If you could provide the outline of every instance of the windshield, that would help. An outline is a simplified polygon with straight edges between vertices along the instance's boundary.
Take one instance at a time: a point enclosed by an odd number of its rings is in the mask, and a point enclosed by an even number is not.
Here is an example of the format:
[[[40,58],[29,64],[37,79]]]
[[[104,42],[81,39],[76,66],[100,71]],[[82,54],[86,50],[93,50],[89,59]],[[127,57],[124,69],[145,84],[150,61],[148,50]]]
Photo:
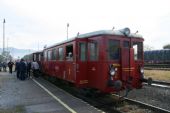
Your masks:
[[[120,46],[120,41],[118,40],[108,40],[108,59],[111,60],[119,60],[120,58],[120,48],[119,50]]]
[[[134,59],[137,60],[142,60],[143,50],[143,43],[141,42],[133,42],[134,54]]]

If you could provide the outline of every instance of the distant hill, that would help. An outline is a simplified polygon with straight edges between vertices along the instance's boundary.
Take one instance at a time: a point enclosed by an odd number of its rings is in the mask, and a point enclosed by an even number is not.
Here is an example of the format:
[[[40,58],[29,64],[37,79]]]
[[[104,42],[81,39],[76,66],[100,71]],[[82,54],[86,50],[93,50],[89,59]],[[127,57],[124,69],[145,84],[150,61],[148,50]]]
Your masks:
[[[5,48],[5,51],[8,51],[11,53],[9,54],[13,56],[11,57],[17,58],[19,58],[17,57],[21,58],[25,55],[33,52],[36,50],[28,49],[19,49],[11,47],[9,47],[8,50]],[[2,52],[2,48],[0,48],[0,55]]]

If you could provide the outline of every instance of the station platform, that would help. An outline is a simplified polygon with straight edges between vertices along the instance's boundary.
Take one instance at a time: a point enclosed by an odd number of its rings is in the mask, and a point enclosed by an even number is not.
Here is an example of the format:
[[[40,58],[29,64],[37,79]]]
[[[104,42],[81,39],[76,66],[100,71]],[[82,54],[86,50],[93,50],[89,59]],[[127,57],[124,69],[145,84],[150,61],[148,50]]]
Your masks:
[[[16,73],[10,74],[7,72],[0,72],[0,113],[28,113],[71,113],[69,112],[76,113],[100,113],[104,112],[75,97],[60,89],[54,85],[45,80],[41,78],[35,79],[28,79],[24,81],[21,81],[16,78]]]

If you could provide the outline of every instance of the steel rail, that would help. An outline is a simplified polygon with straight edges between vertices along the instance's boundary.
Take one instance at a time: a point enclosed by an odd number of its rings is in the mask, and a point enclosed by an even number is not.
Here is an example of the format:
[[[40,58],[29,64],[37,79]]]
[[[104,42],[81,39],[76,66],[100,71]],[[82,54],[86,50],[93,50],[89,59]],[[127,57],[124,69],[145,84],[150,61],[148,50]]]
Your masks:
[[[170,86],[158,84],[151,83],[153,84],[149,85],[146,83],[144,83],[142,84],[147,86],[154,87],[158,87],[163,88],[170,89]]]
[[[170,82],[161,81],[155,80],[153,80],[151,85],[148,86],[151,86],[164,88],[169,88],[170,90]],[[145,85],[149,85],[147,83],[143,83]]]
[[[149,104],[139,101],[125,97],[123,99],[128,103],[132,104],[133,105],[137,105],[143,108],[154,111],[156,113],[170,113],[170,111],[156,106],[154,106],[150,104]],[[120,96],[115,94],[112,94],[112,95],[120,98]]]
[[[149,67],[144,67],[145,70],[161,70],[166,71],[170,71],[170,68],[161,68]]]
[[[170,86],[170,82],[161,81],[155,80],[153,81],[152,82],[152,83],[157,84]]]
[[[144,64],[144,67],[153,67],[156,68],[154,67],[161,68],[170,68],[170,64]]]
[[[145,103],[135,100],[127,98],[124,99],[129,103],[141,106],[141,107],[155,111],[157,113],[170,113],[170,111],[162,108],[158,107]]]
[[[144,64],[144,69],[149,70],[161,70],[170,71],[170,64]]]

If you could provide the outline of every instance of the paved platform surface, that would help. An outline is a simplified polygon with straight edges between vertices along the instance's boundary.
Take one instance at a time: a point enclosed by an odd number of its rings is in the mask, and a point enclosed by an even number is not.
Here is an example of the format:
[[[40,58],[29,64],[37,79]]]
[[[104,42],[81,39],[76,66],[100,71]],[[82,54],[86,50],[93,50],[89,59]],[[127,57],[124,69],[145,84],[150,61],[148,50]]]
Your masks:
[[[62,90],[45,80],[41,78],[39,78],[35,80],[29,79],[30,80],[21,81],[16,78],[15,73],[11,74],[13,75],[6,73],[8,72],[0,72],[0,113],[12,113],[10,112],[17,113],[70,113],[71,111],[67,108],[61,104],[62,103],[58,101],[38,85],[34,82],[36,81],[46,88],[50,92],[60,100],[66,105],[72,109],[73,109],[75,113],[99,113],[103,112],[93,107],[77,98],[76,98]]]

